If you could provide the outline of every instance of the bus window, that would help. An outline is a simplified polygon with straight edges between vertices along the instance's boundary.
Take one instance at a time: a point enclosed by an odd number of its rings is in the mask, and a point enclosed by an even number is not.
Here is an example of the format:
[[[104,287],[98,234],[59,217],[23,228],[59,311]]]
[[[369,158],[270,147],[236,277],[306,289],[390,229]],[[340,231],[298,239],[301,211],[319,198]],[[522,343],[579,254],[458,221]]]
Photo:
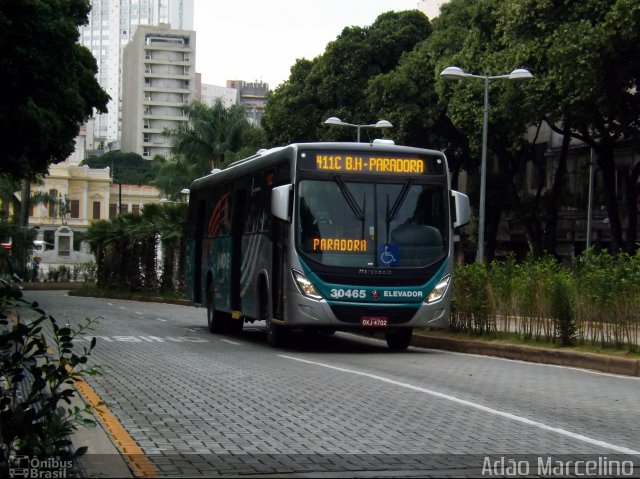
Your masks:
[[[447,250],[447,232],[443,226],[448,220],[445,198],[445,188],[440,185],[417,185],[410,182],[392,183],[342,182],[336,179],[326,180],[302,180],[298,186],[297,241],[301,252],[318,262],[327,265],[361,267],[423,267],[440,258]],[[379,252],[395,251],[394,261],[384,261]]]

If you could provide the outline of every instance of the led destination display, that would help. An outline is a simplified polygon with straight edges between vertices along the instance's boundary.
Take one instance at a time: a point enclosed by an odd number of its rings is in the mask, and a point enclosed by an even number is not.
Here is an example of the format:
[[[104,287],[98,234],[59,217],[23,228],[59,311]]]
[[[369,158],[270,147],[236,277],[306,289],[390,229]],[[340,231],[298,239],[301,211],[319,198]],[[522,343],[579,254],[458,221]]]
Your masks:
[[[409,173],[422,174],[426,171],[423,159],[409,158],[383,157],[372,157],[352,155],[327,155],[317,154],[315,160],[317,170],[324,171],[367,172],[365,173],[400,173],[405,174]]]
[[[352,252],[367,252],[367,240],[363,239],[351,239],[329,238],[316,238],[318,237],[312,239],[313,251],[329,251]]]
[[[300,158],[300,168],[307,171],[346,173],[356,173],[379,175],[397,174],[408,175],[441,174],[440,171],[428,171],[428,164],[427,159],[413,156],[400,156],[396,154],[387,156],[381,153],[363,154],[359,152],[314,152],[303,152]],[[439,165],[432,162],[429,163],[435,166],[437,170]]]

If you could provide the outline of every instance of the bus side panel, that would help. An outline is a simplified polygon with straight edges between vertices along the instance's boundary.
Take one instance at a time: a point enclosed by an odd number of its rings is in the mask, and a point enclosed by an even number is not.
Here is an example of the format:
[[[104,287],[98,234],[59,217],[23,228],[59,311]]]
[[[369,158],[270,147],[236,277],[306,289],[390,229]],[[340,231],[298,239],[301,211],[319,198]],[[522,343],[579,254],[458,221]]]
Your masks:
[[[272,244],[267,235],[258,233],[259,234],[247,234],[243,236],[242,245],[241,292],[241,311],[244,316],[258,319],[258,303],[259,285],[258,281],[260,274],[270,271],[271,266]],[[267,281],[271,281],[267,275]]]
[[[211,274],[212,282],[211,287],[213,295],[213,305],[216,310],[226,312],[231,312],[231,296],[232,290],[231,286],[232,274],[232,253],[233,245],[231,236],[221,236],[212,239],[210,243],[210,248],[208,258],[209,267]]]

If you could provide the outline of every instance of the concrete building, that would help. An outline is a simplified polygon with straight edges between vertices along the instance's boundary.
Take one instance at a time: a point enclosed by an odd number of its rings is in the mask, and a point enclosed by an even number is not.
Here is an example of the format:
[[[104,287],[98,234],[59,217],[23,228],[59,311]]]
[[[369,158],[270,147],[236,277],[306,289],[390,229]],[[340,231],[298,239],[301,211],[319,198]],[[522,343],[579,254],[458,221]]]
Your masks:
[[[237,89],[239,93],[239,102],[245,109],[247,119],[255,126],[260,126],[262,117],[264,113],[266,102],[266,97],[269,90],[268,84],[263,82],[247,82],[240,80],[227,80],[227,88]]]
[[[230,108],[231,106],[239,104],[240,102],[239,90],[236,88],[232,88],[208,84],[201,84],[199,100],[208,105],[212,105],[219,99],[226,108]]]
[[[194,0],[91,0],[92,7],[87,25],[81,27],[79,41],[91,51],[98,64],[98,81],[111,97],[108,107],[108,113],[95,116],[93,136],[96,140],[91,149],[108,151],[112,149],[119,149],[118,143],[120,139],[120,120],[122,92],[121,72],[122,68],[122,49],[133,37],[138,26],[167,24],[176,29],[193,30]]]
[[[156,155],[170,156],[172,140],[163,134],[165,130],[174,130],[189,120],[183,109],[195,99],[196,84],[195,65],[195,31],[170,29],[167,24],[159,27],[139,26],[133,39],[124,49],[123,58],[123,74],[122,151],[138,153],[146,159],[151,159]]]

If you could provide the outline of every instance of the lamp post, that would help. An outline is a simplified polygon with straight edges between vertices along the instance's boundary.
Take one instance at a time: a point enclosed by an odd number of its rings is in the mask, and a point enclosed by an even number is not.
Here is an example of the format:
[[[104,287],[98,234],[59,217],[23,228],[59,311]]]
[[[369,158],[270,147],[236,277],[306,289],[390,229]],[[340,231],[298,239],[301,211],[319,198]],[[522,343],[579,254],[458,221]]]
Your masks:
[[[484,258],[485,207],[486,197],[486,176],[487,148],[489,93],[489,81],[497,79],[519,80],[532,78],[533,75],[526,69],[515,69],[510,74],[500,75],[477,75],[468,73],[458,67],[452,66],[444,69],[440,74],[443,78],[451,80],[458,80],[468,78],[475,78],[484,80],[484,98],[483,121],[482,146],[480,195],[479,208],[478,245],[476,260],[478,262],[483,262]]]
[[[357,130],[357,142],[360,143],[360,132],[361,128],[392,128],[393,126],[389,121],[385,120],[380,120],[374,124],[352,124],[344,122],[336,117],[329,117],[324,123],[329,125],[355,127]]]

